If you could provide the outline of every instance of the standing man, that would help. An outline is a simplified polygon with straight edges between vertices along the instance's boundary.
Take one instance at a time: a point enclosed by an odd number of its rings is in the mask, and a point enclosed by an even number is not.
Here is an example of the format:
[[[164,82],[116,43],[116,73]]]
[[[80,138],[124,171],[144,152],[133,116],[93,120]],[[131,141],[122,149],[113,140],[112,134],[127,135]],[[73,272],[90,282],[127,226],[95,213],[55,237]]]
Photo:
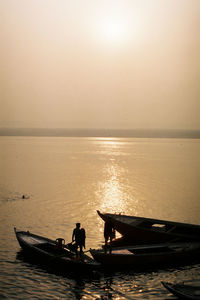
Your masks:
[[[76,223],[76,228],[74,228],[72,236],[72,242],[76,241],[75,242],[75,250],[77,258],[78,256],[78,246],[80,249],[80,257],[82,256],[83,252],[83,246],[85,249],[85,237],[86,239],[85,230],[82,228],[80,228],[81,224],[80,223]]]
[[[105,222],[104,226],[104,230],[105,246],[105,252],[107,252],[108,242],[109,238],[110,240],[109,251],[111,254],[112,248],[112,238],[114,237],[115,233],[115,232],[112,227],[112,224],[108,221],[109,222]]]

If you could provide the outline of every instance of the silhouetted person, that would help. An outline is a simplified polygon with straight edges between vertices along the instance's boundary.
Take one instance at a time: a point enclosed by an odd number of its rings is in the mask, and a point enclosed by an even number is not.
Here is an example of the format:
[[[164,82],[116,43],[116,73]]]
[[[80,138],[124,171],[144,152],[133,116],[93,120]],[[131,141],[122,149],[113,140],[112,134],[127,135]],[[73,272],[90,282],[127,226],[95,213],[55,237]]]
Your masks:
[[[81,243],[85,250],[85,242],[86,236],[85,229],[83,228],[79,229],[81,230]]]
[[[78,256],[78,248],[80,248],[80,257],[83,253],[83,246],[85,249],[85,240],[86,236],[85,231],[83,228],[80,228],[81,223],[76,223],[76,227],[73,231],[72,238],[72,242],[76,241],[75,242],[75,250],[77,258]]]
[[[112,227],[112,224],[109,222],[105,222],[104,226],[104,230],[105,246],[105,252],[107,252],[108,241],[110,238],[110,251],[111,253],[112,239],[115,233]]]

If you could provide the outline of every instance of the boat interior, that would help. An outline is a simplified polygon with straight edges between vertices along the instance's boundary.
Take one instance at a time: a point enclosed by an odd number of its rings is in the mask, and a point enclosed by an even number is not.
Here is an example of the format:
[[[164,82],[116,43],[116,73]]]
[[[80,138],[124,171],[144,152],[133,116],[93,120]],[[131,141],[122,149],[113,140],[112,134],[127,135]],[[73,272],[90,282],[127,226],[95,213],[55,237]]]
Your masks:
[[[49,242],[45,243],[40,243],[33,246],[38,248],[49,253],[61,255],[65,255],[69,257],[74,257],[74,254],[70,252],[70,251],[63,248],[58,247],[54,244],[48,243]]]
[[[200,227],[198,231],[197,228],[193,228],[193,226],[182,225],[180,226],[176,224],[172,223],[166,223],[158,222],[152,223],[151,221],[147,220],[142,220],[144,221],[136,222],[131,223],[135,225],[135,226],[139,226],[140,228],[151,229],[168,233],[174,233],[180,235],[186,235],[196,237],[200,232]]]

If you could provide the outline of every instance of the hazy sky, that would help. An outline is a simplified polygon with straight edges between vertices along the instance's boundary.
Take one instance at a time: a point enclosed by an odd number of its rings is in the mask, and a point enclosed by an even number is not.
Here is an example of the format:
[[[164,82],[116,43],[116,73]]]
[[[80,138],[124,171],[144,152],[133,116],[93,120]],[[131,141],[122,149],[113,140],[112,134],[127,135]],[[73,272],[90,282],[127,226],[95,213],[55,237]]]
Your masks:
[[[200,0],[0,0],[0,108],[0,127],[21,127],[124,128],[173,128],[200,129]]]

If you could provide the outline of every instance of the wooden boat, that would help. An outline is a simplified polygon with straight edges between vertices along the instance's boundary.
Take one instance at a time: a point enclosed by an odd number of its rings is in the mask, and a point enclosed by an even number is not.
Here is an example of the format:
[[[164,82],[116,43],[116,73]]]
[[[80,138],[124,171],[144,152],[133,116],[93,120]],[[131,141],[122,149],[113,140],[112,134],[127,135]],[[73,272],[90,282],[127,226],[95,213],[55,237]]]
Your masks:
[[[200,286],[195,286],[183,284],[174,284],[167,282],[162,282],[163,286],[174,295],[177,297],[181,299],[185,299],[200,300]]]
[[[116,240],[113,245],[130,245],[139,244],[156,243],[172,241],[195,241],[200,242],[200,225],[197,225],[184,223],[168,221],[156,219],[146,218],[119,214],[103,213],[97,211],[98,215],[106,222],[110,223],[112,227],[122,235],[122,238]]]
[[[62,243],[63,239],[60,238],[55,241],[48,238],[44,237],[31,233],[28,231],[21,231],[14,228],[15,233],[18,241],[22,249],[27,253],[36,258],[38,262],[47,263],[48,265],[52,265],[59,269],[65,270],[69,270],[88,271],[99,270],[100,264],[96,262],[90,257],[85,254],[83,254],[81,258],[76,258],[76,254],[68,249],[68,246]]]
[[[159,267],[165,265],[176,265],[182,263],[186,264],[190,262],[195,259],[199,260],[200,248],[200,243],[188,242],[183,243],[169,243],[145,245],[139,245],[127,247],[116,247],[111,250],[106,252],[105,249],[90,249],[91,254],[95,260],[105,266],[111,266],[115,268],[134,267],[144,268],[155,267]]]

